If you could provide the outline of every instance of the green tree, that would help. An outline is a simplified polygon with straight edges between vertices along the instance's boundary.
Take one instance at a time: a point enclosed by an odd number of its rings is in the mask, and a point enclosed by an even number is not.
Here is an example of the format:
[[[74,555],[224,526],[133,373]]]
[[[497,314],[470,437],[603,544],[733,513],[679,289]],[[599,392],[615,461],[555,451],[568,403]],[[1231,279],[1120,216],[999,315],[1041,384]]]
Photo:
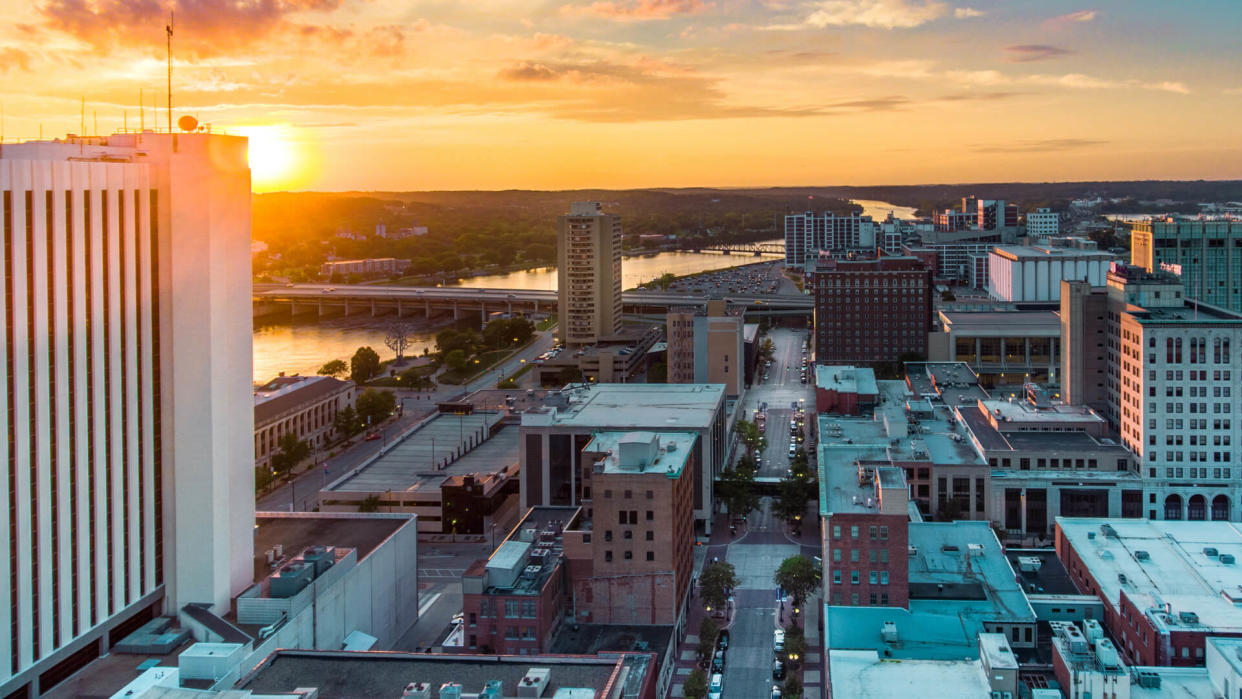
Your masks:
[[[803,470],[794,474],[782,480],[778,487],[778,497],[773,506],[773,514],[791,524],[800,521],[805,512],[807,503],[811,498],[813,486]]]
[[[348,406],[338,411],[333,422],[334,429],[339,436],[347,439],[357,434],[364,426],[353,406]]]
[[[349,365],[343,360],[337,358],[326,363],[318,370],[318,374],[324,376],[339,377],[349,373]]]
[[[666,272],[652,282],[656,287],[665,292],[677,278],[676,275],[670,272]]]
[[[739,439],[747,449],[748,453],[758,449],[763,449],[766,445],[766,438],[763,434],[759,432],[757,423],[743,420],[738,420],[735,431]]]
[[[775,351],[775,346],[773,341],[769,338],[765,338],[758,349],[757,355],[760,362],[772,359]]]
[[[803,685],[797,673],[789,673],[781,688],[782,699],[802,699],[803,695]]]
[[[783,656],[786,663],[793,668],[806,660],[807,644],[803,629],[795,623],[791,623],[786,629]]]
[[[355,409],[360,420],[366,425],[377,425],[392,414],[396,406],[396,397],[392,391],[386,390],[368,389],[358,396],[355,402]]]
[[[700,668],[694,668],[687,677],[683,685],[683,692],[686,699],[705,699],[708,691],[708,682],[705,672]]]
[[[720,629],[719,625],[711,616],[705,616],[700,623],[699,632],[699,641],[697,649],[697,653],[700,658],[710,661],[714,653],[716,640],[718,634]]]
[[[700,595],[706,609],[725,609],[730,592],[740,581],[735,572],[734,565],[724,561],[719,561],[705,566],[699,577]]]
[[[724,472],[717,486],[718,497],[725,505],[730,515],[735,516],[745,516],[758,507],[760,498],[755,489],[753,459],[748,453],[742,457],[734,468]]]
[[[574,383],[583,381],[582,373],[578,367],[563,367],[558,374],[558,381],[562,384]]]
[[[497,389],[515,389],[519,387],[516,380],[510,377],[500,380],[497,384]]]
[[[786,558],[773,575],[773,581],[785,591],[792,596],[795,607],[800,607],[807,598],[818,586],[820,578],[820,572],[811,559],[801,555]]]
[[[350,366],[350,377],[356,384],[361,384],[373,378],[379,373],[380,365],[380,357],[370,346],[359,347],[351,359]]]
[[[939,505],[937,513],[937,520],[951,522],[962,518],[964,509],[959,501],[954,499],[947,499]]]
[[[310,454],[310,445],[299,439],[295,433],[289,432],[281,436],[277,443],[277,450],[271,457],[272,468],[279,474],[287,474],[300,462]]]
[[[363,513],[371,513],[378,512],[380,500],[378,495],[370,495],[359,502],[358,508],[358,512]]]
[[[259,492],[263,491],[273,480],[271,469],[266,467],[261,468],[255,468],[255,483],[256,491]]]
[[[459,373],[464,372],[469,363],[469,358],[463,350],[459,349],[453,349],[445,355],[445,364],[453,371]]]

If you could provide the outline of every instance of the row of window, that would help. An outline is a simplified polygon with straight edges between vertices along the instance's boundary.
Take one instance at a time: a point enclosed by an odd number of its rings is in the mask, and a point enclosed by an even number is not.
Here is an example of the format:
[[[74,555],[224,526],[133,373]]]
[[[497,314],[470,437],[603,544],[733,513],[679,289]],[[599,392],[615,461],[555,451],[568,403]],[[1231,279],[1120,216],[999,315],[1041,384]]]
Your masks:
[[[873,570],[869,572],[869,583],[873,585],[889,585],[889,573],[886,571],[877,571]],[[850,570],[850,584],[855,585],[860,584],[861,574],[859,570]],[[843,584],[843,575],[841,570],[837,569],[832,571],[832,580],[834,584]]]
[[[889,552],[887,549],[873,548],[869,550],[869,559],[871,563],[876,563],[887,564],[889,561]],[[833,562],[841,562],[843,557],[843,548],[837,547],[832,548],[832,558]],[[850,549],[850,562],[860,562],[860,549]]]
[[[889,527],[884,525],[870,525],[868,529],[868,535],[871,540],[887,540],[889,535]],[[858,539],[860,536],[860,526],[854,525],[850,527],[850,539]],[[842,539],[842,527],[839,525],[833,525],[833,539]]]
[[[607,549],[604,553],[604,558],[605,562],[611,562],[614,560],[613,551]],[[633,560],[633,551],[627,550],[623,552],[623,560]],[[654,551],[647,551],[645,554],[645,561],[654,561],[655,559]]]

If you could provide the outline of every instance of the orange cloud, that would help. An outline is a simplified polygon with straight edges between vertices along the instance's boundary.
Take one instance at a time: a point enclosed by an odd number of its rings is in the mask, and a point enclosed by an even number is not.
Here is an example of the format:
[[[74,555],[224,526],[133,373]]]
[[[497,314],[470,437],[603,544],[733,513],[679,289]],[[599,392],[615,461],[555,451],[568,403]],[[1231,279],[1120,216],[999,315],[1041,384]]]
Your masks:
[[[179,52],[197,56],[217,55],[243,48],[279,29],[290,28],[289,14],[307,11],[333,11],[339,7],[341,0],[50,0],[37,9],[49,28],[69,34],[100,51],[119,46],[143,46],[151,49],[164,47],[165,29],[170,13],[175,13],[176,23],[175,46]]]
[[[601,0],[585,6],[566,5],[561,8],[562,13],[572,15],[589,15],[609,19],[627,21],[663,20],[679,15],[696,14],[714,6],[713,2],[698,0]]]

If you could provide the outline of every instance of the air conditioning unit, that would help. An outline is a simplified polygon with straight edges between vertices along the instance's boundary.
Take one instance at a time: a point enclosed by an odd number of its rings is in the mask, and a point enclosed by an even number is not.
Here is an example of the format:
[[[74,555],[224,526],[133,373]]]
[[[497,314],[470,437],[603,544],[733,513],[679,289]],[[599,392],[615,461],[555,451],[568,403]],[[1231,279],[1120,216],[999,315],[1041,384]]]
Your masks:
[[[421,682],[413,683],[408,683],[402,695],[403,699],[431,699],[431,688],[429,684]]]

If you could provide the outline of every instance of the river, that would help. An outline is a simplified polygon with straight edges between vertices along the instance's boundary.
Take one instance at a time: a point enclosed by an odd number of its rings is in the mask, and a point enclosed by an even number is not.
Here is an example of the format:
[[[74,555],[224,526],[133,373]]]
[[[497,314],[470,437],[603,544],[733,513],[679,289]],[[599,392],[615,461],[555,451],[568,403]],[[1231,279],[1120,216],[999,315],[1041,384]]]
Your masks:
[[[354,316],[347,318],[276,323],[256,322],[253,338],[254,356],[253,376],[255,381],[266,381],[281,372],[311,374],[330,359],[349,359],[359,346],[369,345],[387,360],[393,354],[383,343],[391,317]],[[773,259],[772,255],[759,258],[748,255],[724,255],[713,253],[665,252],[649,256],[627,257],[623,259],[623,288],[629,289],[667,273],[679,276]],[[482,276],[461,280],[460,285],[469,288],[556,289],[556,267],[548,267],[496,275]],[[856,200],[864,209],[864,214],[882,221],[891,210],[897,217],[913,217],[914,209],[871,200]],[[434,329],[411,334],[412,344],[405,354],[421,354],[424,348],[434,349]]]

